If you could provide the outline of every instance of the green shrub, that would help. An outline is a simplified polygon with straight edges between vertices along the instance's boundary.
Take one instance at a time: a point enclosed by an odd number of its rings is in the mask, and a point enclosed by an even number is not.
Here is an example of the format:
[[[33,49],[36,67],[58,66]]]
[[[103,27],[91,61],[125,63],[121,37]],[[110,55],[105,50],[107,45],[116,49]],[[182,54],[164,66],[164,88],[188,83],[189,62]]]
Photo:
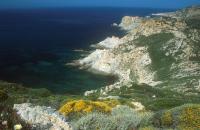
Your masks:
[[[158,80],[162,80],[168,78],[170,68],[172,63],[175,61],[173,57],[169,55],[170,56],[166,56],[165,53],[165,52],[162,48],[164,44],[173,38],[174,38],[174,35],[171,33],[157,33],[159,34],[155,34],[145,37],[147,36],[140,36],[137,40],[136,45],[139,46],[146,46],[148,50],[150,57],[152,61],[152,65],[151,67],[152,69],[157,71],[158,79]]]
[[[53,94],[48,90],[44,88],[33,89],[31,88],[25,87],[21,85],[13,83],[9,83],[2,81],[0,81],[0,103],[2,103],[3,101],[4,104],[12,106],[14,104],[18,104],[26,102],[29,102],[37,105],[41,105],[52,106],[52,107],[57,108],[59,107],[61,103],[69,99],[75,99],[80,98],[80,95],[72,96],[74,95],[59,95]]]
[[[52,94],[48,89],[44,88],[40,88],[38,89],[29,89],[29,92],[28,93],[33,96],[43,97],[47,97],[52,95]]]
[[[3,102],[7,100],[8,98],[8,96],[6,92],[2,90],[0,90],[0,102]]]
[[[117,129],[120,130],[127,130],[131,128],[137,128],[139,125],[142,119],[142,115],[139,113],[130,108],[131,107],[125,106],[119,106],[121,107],[117,107],[112,110],[111,117],[110,117],[112,121],[114,121],[115,124],[117,124]]]
[[[193,18],[186,19],[186,23],[190,28],[195,29],[200,29],[200,18],[198,15],[197,17],[193,17]]]
[[[157,130],[159,129],[152,126],[147,126],[145,127],[139,128],[139,130]]]
[[[142,114],[138,113],[129,107],[127,106],[118,106],[112,110],[111,114],[93,113],[84,116],[77,121],[72,124],[74,124],[74,128],[78,130],[126,130],[139,128],[138,127],[142,119]]]
[[[93,113],[89,114],[85,116],[84,116],[78,120],[78,121],[73,124],[75,129],[76,130],[113,130],[117,127],[116,126],[110,118],[108,118],[108,116],[101,113]]]
[[[180,106],[169,110],[160,111],[153,115],[152,119],[150,119],[151,122],[153,126],[160,128],[173,128],[180,129],[182,130],[187,128],[192,130],[196,130],[200,129],[200,105],[198,104],[187,104],[185,105]]]

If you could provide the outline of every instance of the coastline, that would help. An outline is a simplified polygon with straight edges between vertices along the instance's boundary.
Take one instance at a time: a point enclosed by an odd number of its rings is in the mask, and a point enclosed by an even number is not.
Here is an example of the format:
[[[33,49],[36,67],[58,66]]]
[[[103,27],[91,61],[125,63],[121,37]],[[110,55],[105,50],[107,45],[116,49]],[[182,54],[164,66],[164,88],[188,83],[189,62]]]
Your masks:
[[[122,125],[127,125],[131,120],[134,128],[168,128],[182,128],[190,126],[197,128],[199,123],[187,126],[187,123],[193,121],[196,115],[199,122],[199,103],[200,83],[199,79],[200,75],[199,53],[200,47],[195,43],[199,41],[200,35],[200,31],[189,24],[187,20],[193,20],[193,15],[185,17],[185,13],[190,14],[193,10],[197,12],[197,16],[200,15],[200,12],[192,8],[188,12],[184,12],[177,11],[166,15],[161,13],[154,17],[125,16],[117,27],[128,32],[121,38],[113,36],[106,39],[96,44],[90,45],[94,50],[89,52],[84,56],[79,59],[64,65],[74,67],[78,69],[105,76],[110,76],[117,79],[112,84],[103,86],[94,90],[87,91],[82,95],[52,95],[48,90],[37,89],[39,90],[25,88],[14,84],[2,83],[3,92],[0,93],[3,98],[8,98],[9,93],[15,94],[12,98],[16,100],[13,108],[22,119],[37,129],[62,129],[71,130],[79,126],[85,128],[85,123],[89,123],[88,128],[92,125],[98,124],[105,120],[102,126],[106,124],[108,119],[112,119],[109,123],[114,124],[116,128]],[[54,109],[44,106],[56,103],[60,109]],[[185,120],[185,118],[180,118],[184,113],[187,118],[192,114],[192,118]],[[45,103],[38,105],[24,102],[30,102]],[[74,52],[84,53],[85,51],[79,49]],[[180,120],[180,122],[186,125],[180,126],[176,123]],[[111,122],[119,116],[116,122]],[[17,102],[23,102],[23,104],[17,104]],[[158,121],[165,123],[157,124]],[[98,129],[102,127],[93,126]],[[184,110],[190,110],[188,113]],[[167,120],[164,120],[167,114]],[[168,115],[170,118],[169,124]]]
[[[141,37],[148,37],[160,35],[167,38],[166,41],[160,41],[162,42],[166,42],[164,48],[170,48],[173,44],[175,42],[174,52],[171,52],[171,50],[163,49],[165,51],[163,57],[166,56],[166,60],[170,60],[168,56],[179,51],[181,45],[186,50],[192,48],[189,46],[187,46],[187,35],[184,31],[187,27],[186,23],[181,20],[185,18],[180,14],[183,13],[179,10],[175,12],[159,13],[154,17],[124,16],[118,26],[115,23],[115,27],[119,27],[122,30],[128,32],[121,38],[113,36],[112,37],[108,37],[104,40],[96,44],[90,45],[95,49],[85,57],[78,60],[76,62],[80,68],[83,68],[87,70],[91,70],[97,72],[102,72],[107,74],[116,75],[120,79],[112,85],[105,86],[100,89],[100,95],[105,96],[114,89],[118,89],[122,86],[129,86],[133,83],[140,84],[145,84],[149,85],[153,87],[161,87],[165,88],[166,82],[169,82],[168,79],[164,80],[160,78],[158,74],[160,70],[155,70],[159,68],[155,68],[153,71],[151,67],[149,67],[154,65],[156,61],[152,57],[152,55],[147,46],[137,46],[138,39],[141,39]],[[182,72],[181,70],[188,70],[188,66],[184,66],[180,65],[191,61],[184,61],[185,56],[193,55],[189,52],[185,54],[181,54],[181,57],[173,57],[178,59],[178,58],[184,62],[179,64],[170,62],[169,61],[171,68],[166,67],[168,70],[165,71],[171,71],[174,67],[180,70],[180,74],[172,73],[171,76],[172,78],[180,76]],[[85,96],[89,96],[88,93],[98,92],[97,90],[85,91]],[[177,87],[177,93],[182,89]],[[196,64],[189,63],[194,66],[200,66]],[[191,72],[191,75],[196,75],[195,73]],[[181,86],[180,82],[178,86]],[[178,43],[181,41],[182,43]],[[196,67],[193,68],[196,69]]]

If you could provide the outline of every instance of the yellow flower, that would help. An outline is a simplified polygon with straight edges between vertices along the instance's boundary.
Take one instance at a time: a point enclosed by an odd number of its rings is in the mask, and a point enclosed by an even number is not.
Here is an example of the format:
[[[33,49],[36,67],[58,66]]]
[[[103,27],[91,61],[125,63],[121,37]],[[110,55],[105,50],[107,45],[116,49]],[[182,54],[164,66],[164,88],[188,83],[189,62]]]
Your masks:
[[[171,111],[167,111],[163,113],[165,114],[162,115],[162,124],[165,126],[171,126],[173,124],[173,120]]]
[[[73,101],[67,102],[65,105],[60,108],[59,112],[65,115],[66,116],[70,114],[71,113],[77,113],[81,112],[80,113],[84,112],[86,113],[94,111],[108,112],[111,112],[112,108],[113,107],[114,107],[119,104],[118,102],[104,101],[95,101],[79,100],[75,100]],[[113,105],[108,105],[111,103]]]
[[[180,125],[183,126],[192,127],[198,129],[200,129],[200,109],[197,107],[188,107],[184,109],[183,109],[181,114],[179,118],[180,120]]]
[[[74,106],[74,110],[75,112],[79,112],[87,107],[86,101],[85,103],[83,100],[79,100],[81,101],[76,102]]]
[[[65,116],[72,112],[73,110],[73,104],[75,103],[69,102],[71,103],[67,104],[60,108],[59,112],[65,115]]]
[[[88,113],[93,111],[93,107],[94,106],[90,105],[82,111],[84,111],[84,112]]]
[[[22,125],[21,124],[17,124],[14,126],[14,130],[21,130],[22,129]]]

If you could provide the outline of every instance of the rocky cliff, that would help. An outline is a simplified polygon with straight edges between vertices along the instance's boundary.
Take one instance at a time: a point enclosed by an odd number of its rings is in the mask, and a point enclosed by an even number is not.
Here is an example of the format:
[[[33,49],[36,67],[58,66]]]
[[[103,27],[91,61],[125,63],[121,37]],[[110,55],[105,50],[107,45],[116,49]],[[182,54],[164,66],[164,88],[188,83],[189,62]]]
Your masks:
[[[83,59],[79,59],[75,63],[67,65],[79,65],[81,69],[86,69],[93,72],[97,72],[105,74],[114,75],[118,77],[118,81],[111,85],[102,87],[102,88],[85,92],[85,97],[77,95],[55,95],[45,89],[37,89],[27,88],[20,85],[0,81],[0,111],[1,115],[0,124],[0,129],[7,129],[11,128],[19,129],[56,130],[89,129],[136,129],[140,127],[146,129],[163,129],[167,128],[174,129],[200,129],[199,107],[200,91],[200,6],[195,6],[174,12],[155,14],[151,17],[125,16],[122,20],[118,27],[128,32],[123,38],[113,36],[91,46],[96,49]],[[62,106],[59,111],[53,108]],[[185,105],[187,103],[194,103]],[[102,113],[97,113],[99,111]]]
[[[99,96],[108,96],[110,91],[125,86],[130,87],[133,83],[138,85],[145,84],[158,89],[166,89],[186,95],[197,95],[200,91],[200,30],[199,26],[200,20],[200,6],[196,6],[174,12],[162,14],[150,17],[137,17],[125,16],[119,25],[122,29],[127,30],[127,34],[121,38],[114,37],[106,39],[94,46],[98,48],[86,57],[79,60],[80,66],[93,70],[109,74],[117,75],[119,77],[119,81],[112,85],[106,86],[98,90],[94,90],[85,92],[86,97],[87,96],[98,92]]]

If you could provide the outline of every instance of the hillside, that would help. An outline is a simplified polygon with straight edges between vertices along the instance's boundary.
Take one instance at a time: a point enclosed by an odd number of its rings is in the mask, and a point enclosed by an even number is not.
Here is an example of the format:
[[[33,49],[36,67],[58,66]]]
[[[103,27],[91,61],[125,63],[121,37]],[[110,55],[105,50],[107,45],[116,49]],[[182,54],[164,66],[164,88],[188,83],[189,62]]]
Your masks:
[[[94,90],[88,90],[82,95],[62,95],[54,94],[46,89],[34,89],[25,87],[17,84],[0,81],[0,129],[13,129],[13,127],[19,127],[23,130],[47,130],[51,129],[78,130],[172,130],[196,130],[200,129],[200,63],[200,6],[193,6],[174,12],[154,14],[148,17],[128,16],[123,17],[121,23],[115,26],[127,32],[123,37],[109,37],[99,43],[90,45],[94,50],[85,57],[66,65],[78,65],[79,69],[83,69],[91,72],[115,76],[119,78],[114,84]]]
[[[98,90],[89,91],[84,94],[88,96],[93,93],[98,92],[100,97],[108,96],[111,91],[115,91],[123,86],[129,87],[133,85],[146,85],[162,91],[169,90],[180,94],[192,96],[198,96],[200,89],[199,78],[200,80],[200,31],[199,27],[200,19],[200,6],[195,6],[193,7],[187,8],[173,13],[159,14],[155,16],[142,18],[143,17],[137,17],[125,16],[119,25],[122,29],[127,30],[127,34],[121,38],[114,37],[108,38],[96,45],[95,44],[96,50],[84,58],[79,60],[80,66],[85,66],[82,68],[89,68],[89,70],[98,71],[103,73],[116,75],[119,77],[119,81],[113,85],[107,86]]]

